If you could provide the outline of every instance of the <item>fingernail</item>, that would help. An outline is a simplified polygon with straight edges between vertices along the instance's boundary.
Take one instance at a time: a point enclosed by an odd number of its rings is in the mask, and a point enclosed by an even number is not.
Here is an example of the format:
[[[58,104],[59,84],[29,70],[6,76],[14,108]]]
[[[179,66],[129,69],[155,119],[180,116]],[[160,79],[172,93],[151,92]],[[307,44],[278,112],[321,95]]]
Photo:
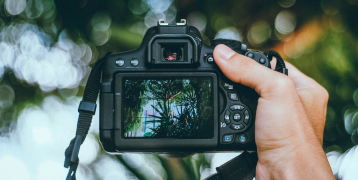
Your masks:
[[[227,60],[231,58],[235,53],[233,50],[228,47],[224,45],[220,45],[218,50],[219,54],[219,57],[224,60]]]

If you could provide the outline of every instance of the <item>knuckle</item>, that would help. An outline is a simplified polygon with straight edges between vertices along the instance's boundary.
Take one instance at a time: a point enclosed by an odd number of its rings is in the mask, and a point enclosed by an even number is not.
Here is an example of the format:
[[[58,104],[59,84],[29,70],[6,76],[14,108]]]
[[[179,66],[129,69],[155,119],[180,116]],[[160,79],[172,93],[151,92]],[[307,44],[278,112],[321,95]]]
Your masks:
[[[316,81],[315,83],[311,88],[313,92],[314,95],[325,102],[326,103],[327,103],[329,98],[329,94],[327,90],[319,84]]]
[[[272,88],[277,91],[283,91],[285,90],[294,88],[294,86],[293,82],[289,77],[284,75],[281,75],[277,77],[273,82],[272,84],[271,82],[271,88]]]

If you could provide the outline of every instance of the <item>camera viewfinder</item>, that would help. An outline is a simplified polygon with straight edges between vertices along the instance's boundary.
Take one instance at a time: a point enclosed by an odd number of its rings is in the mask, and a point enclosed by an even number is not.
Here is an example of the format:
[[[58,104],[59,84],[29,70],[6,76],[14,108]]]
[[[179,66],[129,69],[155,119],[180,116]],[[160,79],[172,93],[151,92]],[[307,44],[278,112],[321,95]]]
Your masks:
[[[163,56],[166,61],[180,61],[182,58],[182,47],[176,46],[168,46],[170,47],[165,47],[163,52]]]

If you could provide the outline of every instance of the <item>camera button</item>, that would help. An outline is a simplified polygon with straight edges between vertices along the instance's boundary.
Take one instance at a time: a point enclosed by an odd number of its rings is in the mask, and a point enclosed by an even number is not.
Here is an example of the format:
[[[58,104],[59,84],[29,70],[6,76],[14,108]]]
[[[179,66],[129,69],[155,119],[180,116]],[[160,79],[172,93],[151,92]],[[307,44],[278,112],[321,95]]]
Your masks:
[[[240,114],[234,114],[234,118],[232,118],[236,121],[239,121],[241,118]]]
[[[233,135],[231,134],[227,135],[224,135],[223,140],[224,143],[229,143],[233,142]]]
[[[254,58],[254,54],[252,53],[248,53],[247,55],[248,57],[253,59]]]
[[[206,58],[207,62],[211,64],[214,63],[214,59],[212,55],[208,55]]]
[[[244,119],[244,123],[248,125],[249,124],[249,120],[250,118],[248,110],[245,110],[244,115],[245,115]]]
[[[228,124],[230,123],[230,114],[229,110],[226,110],[224,117],[225,123]]]
[[[237,101],[238,100],[238,96],[237,93],[228,93],[229,99],[232,100]]]
[[[262,65],[263,64],[267,61],[263,58],[260,58],[259,61]]]
[[[139,60],[137,59],[132,59],[130,62],[132,66],[138,66],[139,62]]]
[[[239,105],[233,105],[231,107],[230,105],[230,109],[233,111],[238,110],[242,110],[245,108],[243,106]]]
[[[223,83],[224,88],[227,90],[233,90],[233,85],[231,85],[227,83]]]
[[[244,129],[244,125],[242,124],[232,124],[230,127],[231,129],[236,130],[240,130]]]
[[[242,134],[238,136],[238,139],[240,143],[245,143],[247,140],[247,136],[244,134]]]
[[[124,65],[125,61],[122,59],[117,59],[115,62],[116,65],[120,67],[122,67]]]

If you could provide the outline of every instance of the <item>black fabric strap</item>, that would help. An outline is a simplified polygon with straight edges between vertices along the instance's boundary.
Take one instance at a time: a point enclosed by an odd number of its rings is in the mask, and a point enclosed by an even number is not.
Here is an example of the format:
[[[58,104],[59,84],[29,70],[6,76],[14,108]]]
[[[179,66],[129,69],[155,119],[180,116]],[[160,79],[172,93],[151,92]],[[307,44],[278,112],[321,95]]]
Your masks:
[[[70,167],[66,180],[76,180],[76,173],[79,162],[78,155],[81,145],[84,141],[87,135],[92,121],[92,117],[95,113],[96,107],[96,102],[100,86],[101,73],[103,61],[110,53],[108,53],[98,60],[94,67],[92,69],[87,82],[84,93],[83,98],[79,106],[79,116],[75,138],[72,139],[68,147],[65,152],[65,158],[64,167],[66,168]]]
[[[288,70],[285,65],[283,58],[281,57],[279,53],[273,50],[270,50],[263,53],[268,57],[268,58],[270,62],[272,61],[272,57],[276,57],[277,62],[276,64],[275,71],[281,72],[282,73],[288,75]]]
[[[93,115],[95,114],[96,110],[96,103],[91,102],[81,101],[79,106],[78,108],[78,112],[81,113],[81,112],[84,113],[89,113]]]
[[[216,168],[217,172],[217,173],[212,175],[205,179],[206,180],[251,180],[255,177],[256,171],[256,165],[258,160],[257,153],[255,152],[250,153],[246,151],[241,154],[233,159],[232,159],[224,164]]]

